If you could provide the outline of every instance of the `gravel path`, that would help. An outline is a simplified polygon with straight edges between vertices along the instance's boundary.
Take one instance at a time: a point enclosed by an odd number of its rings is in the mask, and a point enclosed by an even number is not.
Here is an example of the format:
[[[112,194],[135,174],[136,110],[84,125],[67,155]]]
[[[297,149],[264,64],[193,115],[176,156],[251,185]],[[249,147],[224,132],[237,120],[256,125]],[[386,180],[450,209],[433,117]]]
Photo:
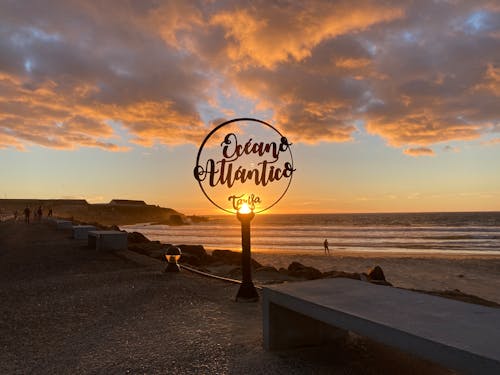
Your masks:
[[[70,239],[69,234],[44,225],[3,222],[0,226],[0,374],[392,374],[449,373],[444,370],[366,341],[352,338],[345,345],[268,353],[262,350],[261,307],[259,303],[233,303],[238,286],[204,278],[185,272],[165,275],[159,265],[143,266],[109,253],[87,249],[84,242]]]

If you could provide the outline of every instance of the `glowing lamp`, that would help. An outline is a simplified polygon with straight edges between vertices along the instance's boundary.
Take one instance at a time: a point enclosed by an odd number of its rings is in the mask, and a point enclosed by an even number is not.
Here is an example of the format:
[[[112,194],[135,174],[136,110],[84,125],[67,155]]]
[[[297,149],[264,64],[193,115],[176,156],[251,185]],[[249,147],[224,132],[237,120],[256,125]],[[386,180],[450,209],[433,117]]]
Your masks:
[[[248,214],[252,212],[252,211],[247,203],[243,203],[238,210],[239,213],[242,214]]]
[[[180,267],[178,263],[178,261],[181,255],[181,251],[178,247],[174,246],[170,246],[166,251],[164,255],[167,262],[167,266],[165,270],[165,272],[178,272],[180,271]]]

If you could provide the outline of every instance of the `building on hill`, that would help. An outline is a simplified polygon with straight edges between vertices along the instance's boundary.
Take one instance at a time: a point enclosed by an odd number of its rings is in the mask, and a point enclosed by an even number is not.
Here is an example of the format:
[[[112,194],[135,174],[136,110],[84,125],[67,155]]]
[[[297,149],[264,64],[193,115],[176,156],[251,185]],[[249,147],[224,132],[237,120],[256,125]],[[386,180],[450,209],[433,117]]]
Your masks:
[[[116,199],[112,199],[109,204],[111,205],[128,206],[148,206],[144,201],[140,200],[134,200]]]

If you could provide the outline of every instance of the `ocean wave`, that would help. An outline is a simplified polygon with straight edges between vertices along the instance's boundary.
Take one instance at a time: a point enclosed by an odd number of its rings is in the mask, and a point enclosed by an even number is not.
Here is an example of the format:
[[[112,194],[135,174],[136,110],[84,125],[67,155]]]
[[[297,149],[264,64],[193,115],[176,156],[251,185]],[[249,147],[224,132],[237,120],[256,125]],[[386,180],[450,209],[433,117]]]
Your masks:
[[[257,250],[266,249],[302,251],[307,250],[322,251],[323,238],[328,238],[331,248],[341,248],[386,251],[387,249],[433,251],[500,251],[500,213],[480,213],[440,214],[388,214],[352,215],[266,215],[252,223],[252,248]],[[154,225],[142,224],[124,227],[123,229],[139,231],[151,239],[169,243],[202,244],[208,248],[221,248],[236,249],[240,248],[241,239],[240,224],[232,217],[225,216],[215,218],[209,222],[183,226]],[[405,220],[405,225],[400,224]]]

